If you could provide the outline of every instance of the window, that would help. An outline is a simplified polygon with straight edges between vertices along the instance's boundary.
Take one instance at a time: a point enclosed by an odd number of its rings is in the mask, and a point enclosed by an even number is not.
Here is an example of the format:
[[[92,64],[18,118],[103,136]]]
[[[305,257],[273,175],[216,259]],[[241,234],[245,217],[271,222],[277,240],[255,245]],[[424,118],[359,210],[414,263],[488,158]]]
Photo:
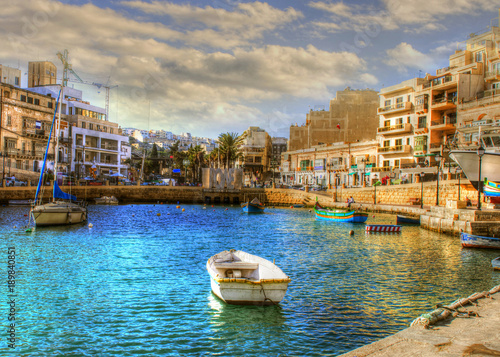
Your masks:
[[[408,95],[407,98],[407,102],[411,102],[411,95]]]
[[[53,108],[53,106],[52,101],[49,101],[48,104],[48,108]]]
[[[7,121],[6,125],[9,126],[13,125],[12,124],[11,119],[11,115],[7,115]]]
[[[384,123],[384,127],[390,127],[390,120],[385,120]]]
[[[407,118],[407,123],[410,123],[411,122],[410,117],[409,115]]]
[[[397,168],[399,168],[400,164],[400,160],[395,160],[394,162],[394,166]]]
[[[475,56],[475,61],[478,62],[482,62],[483,60],[483,51],[480,51],[476,53]]]
[[[410,145],[410,138],[407,138],[407,140],[406,144],[409,145]]]
[[[403,118],[397,118],[396,121],[397,126],[398,125],[403,124]]]
[[[398,97],[396,100],[396,104],[402,103],[403,101],[403,97]]]
[[[498,83],[493,83],[492,88],[493,89],[500,89],[500,82],[496,82]]]
[[[37,98],[34,99],[34,104],[36,105],[40,105],[40,100]]]
[[[10,98],[10,92],[9,91],[5,91],[4,94],[5,98]]]
[[[390,106],[391,104],[391,100],[385,100],[384,105],[385,106]]]
[[[385,140],[383,143],[383,147],[390,147],[390,140]]]
[[[383,163],[383,167],[388,168],[386,167],[390,167],[390,161],[388,160],[384,160]]]
[[[110,134],[113,134],[113,128],[110,128]]]
[[[93,123],[89,123],[89,130],[93,130]]]
[[[422,116],[418,118],[418,128],[425,128],[427,127],[426,122],[426,118],[428,117],[424,116]]]
[[[395,146],[402,146],[402,139],[396,139],[395,142]]]
[[[18,86],[20,85],[20,78],[19,77],[15,77],[15,85]]]
[[[26,95],[20,95],[20,101],[26,102]]]
[[[27,103],[32,104],[33,104],[33,98],[31,97],[27,97]]]

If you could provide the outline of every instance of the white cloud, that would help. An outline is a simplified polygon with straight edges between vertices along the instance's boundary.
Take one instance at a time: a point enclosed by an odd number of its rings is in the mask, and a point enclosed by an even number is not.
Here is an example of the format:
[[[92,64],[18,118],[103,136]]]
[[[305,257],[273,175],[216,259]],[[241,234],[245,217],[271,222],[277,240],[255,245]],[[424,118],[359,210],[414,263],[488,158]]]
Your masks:
[[[410,44],[404,42],[393,48],[386,51],[387,58],[384,62],[390,66],[395,67],[398,72],[405,73],[410,69],[435,69],[436,65],[432,57],[421,52],[413,48]]]

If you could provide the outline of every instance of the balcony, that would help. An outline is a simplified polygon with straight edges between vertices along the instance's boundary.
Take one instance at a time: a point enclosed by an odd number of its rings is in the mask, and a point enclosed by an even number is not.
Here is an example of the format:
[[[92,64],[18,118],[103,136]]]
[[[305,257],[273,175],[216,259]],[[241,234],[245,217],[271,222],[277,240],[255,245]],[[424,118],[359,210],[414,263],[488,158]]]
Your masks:
[[[383,166],[381,167],[372,167],[371,170],[372,173],[379,172],[390,172],[392,169],[392,167],[388,166]]]
[[[444,116],[437,120],[431,121],[431,129],[434,130],[455,130],[455,126],[457,121],[456,119],[456,115],[452,115],[454,116]]]
[[[412,128],[412,124],[410,123],[402,123],[404,124],[399,124],[383,127],[379,127],[377,130],[378,133],[381,133],[385,135],[392,135],[406,133],[411,132]]]
[[[34,150],[34,151],[18,149],[14,148],[8,148],[6,149],[7,157],[10,157],[20,159],[26,159],[43,160],[45,154],[45,150],[44,149]]]
[[[428,132],[428,128],[425,125],[427,124],[422,124],[422,126],[420,126],[414,129],[414,133],[417,135],[427,134],[426,133]]]
[[[427,144],[418,144],[414,145],[414,154],[425,154],[427,151]]]
[[[457,86],[457,80],[455,76],[446,76],[438,78],[432,80],[432,89],[435,90],[445,90],[453,88]]]
[[[22,135],[26,137],[37,139],[41,139],[48,140],[48,138],[50,131],[46,131],[42,129],[24,128],[22,130]]]
[[[437,110],[447,110],[456,108],[457,104],[456,96],[452,98],[437,98],[433,99],[432,104],[432,109]]]
[[[500,69],[498,69],[491,71],[487,71],[485,74],[485,80],[488,81],[493,81],[500,80]]]
[[[383,107],[378,108],[378,114],[385,114],[394,113],[402,111],[408,111],[412,109],[412,103],[410,102],[401,102],[403,103],[398,103],[391,105]]]
[[[411,145],[397,145],[395,146],[381,147],[377,148],[377,153],[386,154],[406,154],[410,153],[411,149]]]

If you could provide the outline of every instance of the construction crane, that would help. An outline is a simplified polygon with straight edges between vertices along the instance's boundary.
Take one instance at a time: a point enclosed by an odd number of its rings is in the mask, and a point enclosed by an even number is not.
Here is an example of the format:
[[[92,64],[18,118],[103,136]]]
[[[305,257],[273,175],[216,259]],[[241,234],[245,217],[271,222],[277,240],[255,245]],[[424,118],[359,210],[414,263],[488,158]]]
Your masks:
[[[109,119],[109,97],[110,89],[118,87],[117,85],[112,86],[106,85],[99,83],[83,81],[78,75],[72,68],[72,65],[68,61],[68,54],[69,56],[68,50],[64,49],[63,53],[59,52],[57,54],[58,58],[60,59],[63,64],[63,86],[66,87],[69,80],[69,72],[76,78],[75,82],[85,84],[96,86],[98,89],[105,88],[106,90],[105,108],[106,116],[106,121],[110,120]],[[109,78],[108,81],[109,84]]]

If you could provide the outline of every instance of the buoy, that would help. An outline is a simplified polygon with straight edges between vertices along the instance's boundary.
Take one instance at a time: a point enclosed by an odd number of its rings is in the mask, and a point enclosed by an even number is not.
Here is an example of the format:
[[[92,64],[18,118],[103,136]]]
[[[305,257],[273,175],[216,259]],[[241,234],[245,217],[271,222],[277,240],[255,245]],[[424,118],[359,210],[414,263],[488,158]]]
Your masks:
[[[373,215],[372,218],[375,218],[375,215]]]
[[[132,214],[132,217],[136,216],[134,215],[136,214]]]
[[[210,206],[213,208],[214,206],[215,205]]]
[[[354,231],[352,230],[350,230],[349,233],[349,235],[354,235]]]
[[[215,212],[215,208],[213,211]]]
[[[152,210],[148,211],[150,213],[153,211],[150,211]]]
[[[175,207],[178,209],[181,207],[178,205]]]
[[[293,208],[293,206],[290,206],[290,208]]]
[[[89,223],[88,227],[91,228],[93,227],[93,224],[91,223]]]
[[[167,213],[167,215],[170,215],[170,213]]]
[[[186,210],[183,208],[182,211],[183,212]]]
[[[203,207],[203,209],[206,209],[206,207]]]
[[[161,213],[157,213],[157,216],[161,216]]]
[[[18,227],[14,225],[14,228],[16,228]]]
[[[29,215],[25,214],[23,215],[26,217]]]

